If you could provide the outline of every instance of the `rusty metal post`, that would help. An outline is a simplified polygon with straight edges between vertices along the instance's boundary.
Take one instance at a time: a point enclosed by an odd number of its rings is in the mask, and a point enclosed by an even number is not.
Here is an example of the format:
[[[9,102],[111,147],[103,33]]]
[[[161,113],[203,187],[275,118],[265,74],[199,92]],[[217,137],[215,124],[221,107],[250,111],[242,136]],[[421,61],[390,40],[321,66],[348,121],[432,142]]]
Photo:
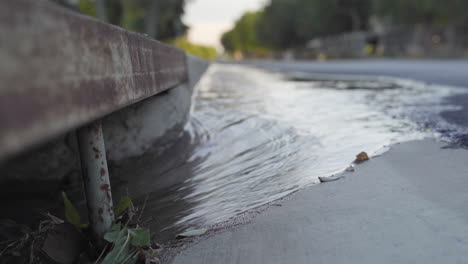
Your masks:
[[[114,220],[113,204],[107,162],[101,121],[96,121],[83,127],[78,130],[78,141],[79,145],[83,179],[88,209],[88,215],[91,228],[98,244],[102,243],[102,239],[105,232],[109,231]]]

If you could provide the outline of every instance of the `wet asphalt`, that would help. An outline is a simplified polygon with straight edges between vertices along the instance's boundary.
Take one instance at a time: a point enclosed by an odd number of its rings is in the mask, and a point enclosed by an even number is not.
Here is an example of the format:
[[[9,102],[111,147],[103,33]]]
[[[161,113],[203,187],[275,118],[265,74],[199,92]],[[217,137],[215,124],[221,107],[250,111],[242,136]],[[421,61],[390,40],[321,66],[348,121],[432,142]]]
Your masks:
[[[460,148],[448,148],[442,143],[426,140],[395,145],[390,152],[358,167],[356,173],[346,173],[344,180],[304,189],[277,208],[271,209],[254,218],[250,223],[225,230],[203,239],[182,252],[173,259],[173,263],[464,263],[467,258],[467,213],[465,205],[467,200],[466,189],[468,185],[466,160],[468,152]],[[292,73],[382,76],[410,79],[433,84],[462,87],[468,89],[468,61],[456,60],[351,60],[326,62],[295,62],[251,61],[247,64],[282,73]],[[442,113],[445,120],[458,125],[468,127],[468,95],[447,98],[448,103],[460,106],[460,110]]]
[[[248,64],[272,71],[286,73],[326,74],[364,76],[374,76],[393,77],[421,81],[430,84],[446,85],[460,87],[468,89],[468,60],[410,60],[388,59],[375,59],[371,60],[344,60],[320,62],[298,61],[291,62],[285,61],[271,61],[261,60],[244,62]],[[468,94],[466,95],[448,98],[448,103],[461,106],[461,110],[442,113],[442,116],[449,122],[466,127],[468,127]]]

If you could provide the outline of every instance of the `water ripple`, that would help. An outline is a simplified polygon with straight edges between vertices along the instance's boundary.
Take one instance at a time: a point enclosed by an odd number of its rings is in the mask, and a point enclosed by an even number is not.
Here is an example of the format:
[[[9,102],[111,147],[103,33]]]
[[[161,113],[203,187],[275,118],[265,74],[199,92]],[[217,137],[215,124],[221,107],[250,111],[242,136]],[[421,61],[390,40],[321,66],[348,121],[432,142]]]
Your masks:
[[[184,164],[172,168],[170,175],[159,175],[155,177],[171,177],[185,172],[184,180],[152,198],[147,207],[150,214],[159,216],[159,222],[155,228],[169,233],[217,223],[244,211],[281,197],[306,186],[318,183],[318,177],[339,173],[353,161],[355,154],[364,151],[372,155],[379,154],[385,147],[395,143],[428,137],[447,137],[447,128],[453,135],[466,132],[463,128],[451,126],[440,117],[440,112],[457,107],[445,104],[442,98],[462,92],[460,89],[430,85],[397,79],[353,80],[290,79],[283,76],[241,66],[223,65],[213,65],[198,87],[192,118],[187,127],[189,150],[188,157],[182,156],[183,162],[173,164]]]

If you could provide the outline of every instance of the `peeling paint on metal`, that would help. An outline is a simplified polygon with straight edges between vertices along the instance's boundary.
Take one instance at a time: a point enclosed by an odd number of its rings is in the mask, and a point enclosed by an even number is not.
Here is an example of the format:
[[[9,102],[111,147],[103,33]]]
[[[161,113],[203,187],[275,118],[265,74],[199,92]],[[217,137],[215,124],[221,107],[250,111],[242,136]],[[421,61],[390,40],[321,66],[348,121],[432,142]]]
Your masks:
[[[91,124],[81,128],[77,131],[83,175],[85,184],[85,190],[90,220],[91,229],[96,238],[102,238],[103,234],[109,230],[112,224],[114,217],[113,213],[110,213],[110,208],[113,208],[111,189],[107,166],[104,140],[102,130],[102,125],[100,121],[96,121]],[[93,145],[86,144],[94,137],[98,137],[92,141]]]
[[[50,1],[10,0],[2,0],[0,4],[0,78],[3,84],[0,90],[0,123],[4,125],[0,133],[0,160],[26,148],[105,115],[187,81],[187,72],[184,52],[139,34],[124,30],[75,13],[57,6]]]

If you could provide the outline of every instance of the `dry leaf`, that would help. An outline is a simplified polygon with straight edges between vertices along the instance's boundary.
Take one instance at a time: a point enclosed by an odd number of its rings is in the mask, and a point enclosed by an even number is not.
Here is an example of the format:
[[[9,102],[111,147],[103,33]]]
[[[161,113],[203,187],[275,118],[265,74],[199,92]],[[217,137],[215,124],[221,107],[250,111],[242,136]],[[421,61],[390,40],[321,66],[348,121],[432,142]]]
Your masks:
[[[361,163],[366,161],[370,159],[369,158],[366,152],[362,152],[357,155],[355,160],[354,163]]]

